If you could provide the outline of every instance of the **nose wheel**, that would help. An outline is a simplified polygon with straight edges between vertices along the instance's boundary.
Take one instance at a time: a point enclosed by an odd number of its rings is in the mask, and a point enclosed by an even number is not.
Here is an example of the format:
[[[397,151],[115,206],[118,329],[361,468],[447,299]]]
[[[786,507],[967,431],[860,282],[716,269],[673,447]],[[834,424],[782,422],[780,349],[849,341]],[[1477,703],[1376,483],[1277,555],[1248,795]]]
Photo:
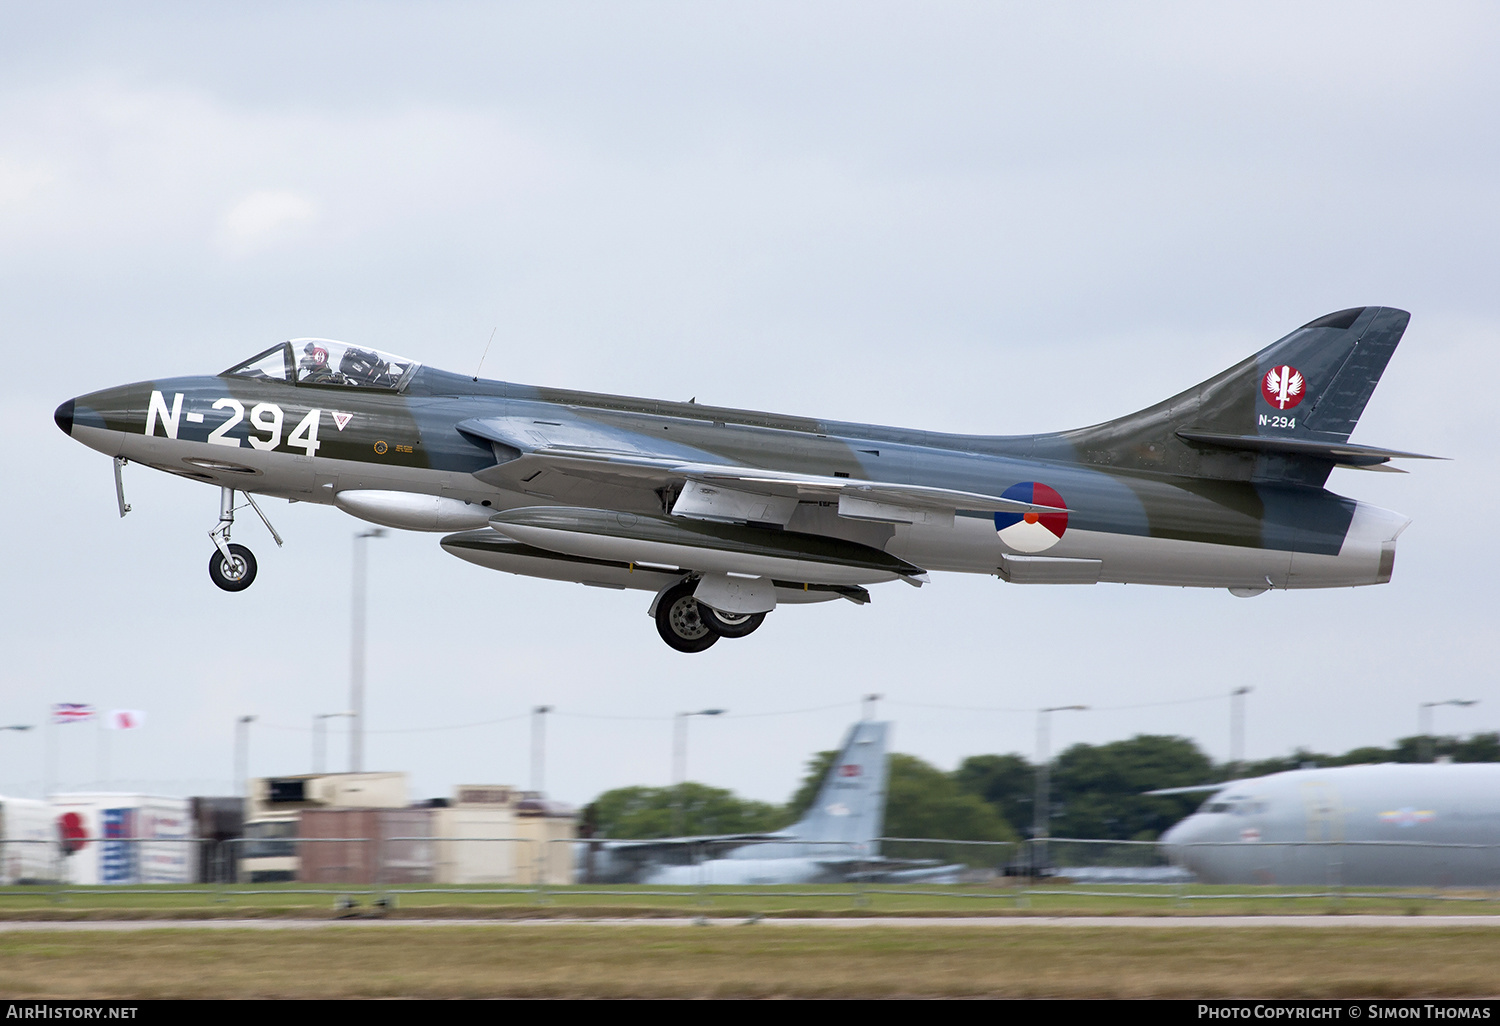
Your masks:
[[[257,568],[256,559],[247,547],[229,542],[235,511],[235,490],[224,486],[221,490],[221,504],[219,524],[208,534],[216,547],[209,560],[209,575],[214,584],[224,591],[237,592],[248,588],[255,579]],[[270,532],[279,547],[283,541],[248,492],[242,493],[248,504],[257,514]]]
[[[209,563],[209,575],[214,584],[224,591],[237,592],[248,588],[255,578],[257,571],[257,563],[251,551],[244,546],[237,544],[227,544],[228,557],[216,549],[211,555]]]

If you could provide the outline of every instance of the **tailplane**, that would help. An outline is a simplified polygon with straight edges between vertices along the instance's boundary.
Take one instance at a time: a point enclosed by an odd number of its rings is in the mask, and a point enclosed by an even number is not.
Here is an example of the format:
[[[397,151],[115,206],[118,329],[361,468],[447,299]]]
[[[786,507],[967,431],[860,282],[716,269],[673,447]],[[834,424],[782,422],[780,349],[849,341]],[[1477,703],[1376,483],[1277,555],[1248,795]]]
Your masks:
[[[1291,483],[1322,485],[1334,465],[1372,469],[1398,457],[1430,458],[1411,453],[1351,444],[1347,441],[1408,325],[1410,314],[1393,308],[1371,306],[1347,309],[1312,321],[1235,366],[1178,395],[1132,415],[1092,427],[1037,437],[1033,455],[1077,459],[1086,463],[1225,480],[1284,481]]]
[[[852,727],[839,753],[830,765],[816,798],[804,817],[785,831],[785,835],[803,841],[828,842],[850,842],[868,846],[882,830],[886,788],[888,722],[862,721]],[[832,855],[837,850],[831,843],[806,853],[815,858],[822,854]]]

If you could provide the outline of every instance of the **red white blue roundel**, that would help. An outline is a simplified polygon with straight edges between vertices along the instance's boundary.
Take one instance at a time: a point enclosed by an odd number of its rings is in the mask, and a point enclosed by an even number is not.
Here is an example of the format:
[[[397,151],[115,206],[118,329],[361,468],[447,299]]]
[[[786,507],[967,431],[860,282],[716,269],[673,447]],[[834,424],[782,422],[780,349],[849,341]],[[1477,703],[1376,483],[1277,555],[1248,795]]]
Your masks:
[[[994,519],[999,538],[1011,549],[1020,553],[1037,553],[1052,547],[1061,539],[1067,528],[1068,516],[1066,512],[1054,513],[1035,511],[1025,513],[995,512]],[[1002,493],[1003,498],[1066,509],[1066,504],[1058,492],[1046,485],[1038,482],[1027,482],[1014,485]]]

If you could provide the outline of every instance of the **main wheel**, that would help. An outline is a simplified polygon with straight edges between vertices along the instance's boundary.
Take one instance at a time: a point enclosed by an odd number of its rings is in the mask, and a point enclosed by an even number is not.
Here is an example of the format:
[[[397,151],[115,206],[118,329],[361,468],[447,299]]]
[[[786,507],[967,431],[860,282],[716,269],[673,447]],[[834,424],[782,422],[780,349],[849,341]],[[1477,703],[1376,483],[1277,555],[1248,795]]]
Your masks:
[[[663,594],[657,604],[655,618],[659,634],[667,644],[678,651],[690,653],[703,651],[715,643],[720,636],[701,618],[702,609],[693,597],[694,583],[688,582],[673,587]]]
[[[766,613],[742,614],[723,613],[699,602],[698,611],[700,619],[713,631],[723,637],[730,638],[742,638],[754,632],[764,621]]]
[[[225,591],[238,592],[248,588],[255,578],[257,570],[256,560],[249,549],[236,543],[228,545],[232,560],[226,560],[217,548],[212,552],[209,564],[209,575],[214,584]]]

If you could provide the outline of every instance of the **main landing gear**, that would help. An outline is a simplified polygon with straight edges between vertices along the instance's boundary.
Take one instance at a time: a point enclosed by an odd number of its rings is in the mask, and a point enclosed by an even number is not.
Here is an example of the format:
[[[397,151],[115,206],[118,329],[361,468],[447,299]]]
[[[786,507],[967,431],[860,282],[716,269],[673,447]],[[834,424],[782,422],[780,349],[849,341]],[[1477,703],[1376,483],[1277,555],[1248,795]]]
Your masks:
[[[220,517],[217,526],[208,533],[215,546],[209,561],[209,576],[216,586],[228,592],[243,591],[253,583],[257,572],[257,563],[252,553],[247,547],[229,542],[235,511],[235,488],[221,487]],[[283,540],[249,494],[242,493],[247,503],[266,526],[278,546],[282,546]]]
[[[719,612],[697,602],[694,596],[697,581],[689,580],[675,585],[662,594],[656,605],[655,618],[659,634],[668,645],[678,651],[690,653],[703,651],[715,644],[720,637],[735,638],[745,637],[759,627],[765,618],[765,613],[738,615]]]

